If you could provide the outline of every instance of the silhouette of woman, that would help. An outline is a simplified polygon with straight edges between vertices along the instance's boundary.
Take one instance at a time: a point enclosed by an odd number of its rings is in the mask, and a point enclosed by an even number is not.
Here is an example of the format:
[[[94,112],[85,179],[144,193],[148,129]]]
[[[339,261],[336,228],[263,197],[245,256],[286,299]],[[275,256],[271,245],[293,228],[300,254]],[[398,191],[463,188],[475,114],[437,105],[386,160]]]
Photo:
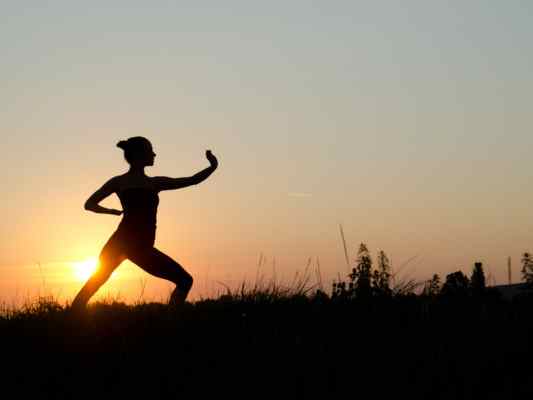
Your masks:
[[[124,151],[125,160],[130,164],[129,172],[112,178],[86,200],[85,209],[98,213],[117,215],[124,215],[118,227],[101,250],[98,269],[89,279],[77,295],[72,304],[72,309],[83,310],[90,299],[107,280],[123,260],[129,259],[150,274],[173,282],[176,286],[170,297],[170,304],[178,305],[184,302],[192,286],[193,279],[180,264],[154,247],[157,208],[159,201],[158,192],[166,190],[172,190],[198,184],[208,178],[218,168],[218,159],[207,149],[206,154],[210,166],[192,176],[179,178],[161,177],[150,177],[145,174],[145,167],[153,165],[155,156],[150,141],[143,137],[132,137],[125,141],[121,141],[116,145]],[[119,197],[123,211],[102,207],[98,203],[113,193]]]

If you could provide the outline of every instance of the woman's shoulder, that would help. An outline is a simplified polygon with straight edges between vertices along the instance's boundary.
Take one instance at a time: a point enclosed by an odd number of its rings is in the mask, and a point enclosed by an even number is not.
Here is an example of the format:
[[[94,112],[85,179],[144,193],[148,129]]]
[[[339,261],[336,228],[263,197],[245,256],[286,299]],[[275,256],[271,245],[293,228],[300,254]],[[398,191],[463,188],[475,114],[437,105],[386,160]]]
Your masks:
[[[111,186],[116,190],[113,191],[119,192],[124,185],[125,179],[124,180],[124,175],[118,175],[111,177],[107,182],[107,184]]]
[[[121,183],[120,176],[114,176],[106,181],[102,186],[100,190],[106,189],[105,190],[110,193],[116,192],[119,190],[120,184]]]

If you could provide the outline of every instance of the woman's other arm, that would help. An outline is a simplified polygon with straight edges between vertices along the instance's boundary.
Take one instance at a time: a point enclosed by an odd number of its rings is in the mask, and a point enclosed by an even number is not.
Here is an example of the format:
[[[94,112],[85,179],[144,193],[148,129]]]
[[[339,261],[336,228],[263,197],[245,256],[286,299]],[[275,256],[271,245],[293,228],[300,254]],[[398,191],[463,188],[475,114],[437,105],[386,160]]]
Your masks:
[[[119,210],[106,208],[99,205],[100,200],[101,201],[116,191],[117,189],[116,179],[113,178],[108,181],[99,189],[90,196],[85,203],[84,208],[89,211],[92,211],[96,213],[116,215],[121,215],[123,211]]]

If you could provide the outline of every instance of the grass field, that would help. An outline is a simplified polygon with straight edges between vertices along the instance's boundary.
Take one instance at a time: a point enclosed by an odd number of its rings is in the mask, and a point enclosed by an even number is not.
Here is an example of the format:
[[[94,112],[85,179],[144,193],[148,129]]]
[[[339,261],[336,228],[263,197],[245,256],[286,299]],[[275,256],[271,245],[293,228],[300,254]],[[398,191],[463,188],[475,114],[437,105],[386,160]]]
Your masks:
[[[528,364],[533,357],[532,299],[526,298],[510,303],[493,296],[484,298],[443,298],[409,294],[363,300],[332,298],[324,292],[282,292],[274,288],[230,293],[215,299],[207,299],[176,308],[156,303],[125,304],[117,302],[91,304],[85,316],[72,316],[65,307],[48,298],[42,298],[17,310],[5,310],[0,320],[0,334],[2,342],[2,380],[4,393],[14,391],[18,398],[90,399],[127,398],[177,398],[183,395],[247,397],[269,396],[299,398],[315,395],[360,398],[404,397],[412,399],[456,399],[465,398],[506,399],[533,394],[533,382]]]

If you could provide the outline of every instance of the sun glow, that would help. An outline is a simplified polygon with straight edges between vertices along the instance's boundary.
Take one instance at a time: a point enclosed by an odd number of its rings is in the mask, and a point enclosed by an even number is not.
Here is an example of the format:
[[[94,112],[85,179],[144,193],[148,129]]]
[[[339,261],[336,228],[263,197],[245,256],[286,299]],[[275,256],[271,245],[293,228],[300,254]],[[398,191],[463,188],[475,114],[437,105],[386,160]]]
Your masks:
[[[93,257],[82,261],[72,263],[73,271],[75,277],[79,280],[84,281],[88,279],[94,272],[97,268],[98,262],[97,258]]]

